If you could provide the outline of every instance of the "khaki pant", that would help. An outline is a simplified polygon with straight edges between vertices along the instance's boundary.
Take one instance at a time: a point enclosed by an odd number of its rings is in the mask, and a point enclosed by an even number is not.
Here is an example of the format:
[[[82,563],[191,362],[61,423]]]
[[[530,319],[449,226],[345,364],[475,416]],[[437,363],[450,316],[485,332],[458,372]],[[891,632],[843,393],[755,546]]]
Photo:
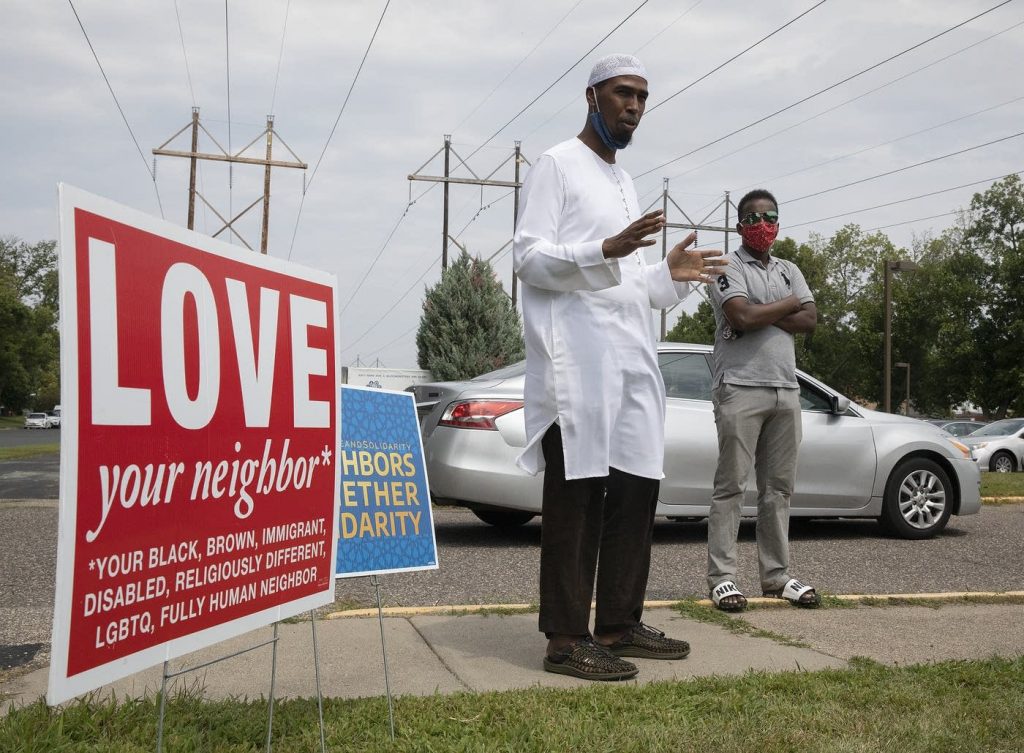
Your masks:
[[[719,455],[709,516],[708,547],[708,590],[727,580],[736,581],[737,563],[737,538],[745,490],[752,464],[755,468],[758,493],[756,535],[761,586],[763,590],[781,589],[789,579],[788,531],[790,500],[794,484],[801,433],[801,412],[798,389],[721,384],[713,390],[714,411],[718,432]]]

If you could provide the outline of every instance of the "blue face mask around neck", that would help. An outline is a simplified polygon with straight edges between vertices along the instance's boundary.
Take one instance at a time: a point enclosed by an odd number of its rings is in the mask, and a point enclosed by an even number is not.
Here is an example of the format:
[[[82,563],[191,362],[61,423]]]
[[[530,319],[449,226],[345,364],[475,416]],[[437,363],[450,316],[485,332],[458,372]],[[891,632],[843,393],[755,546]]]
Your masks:
[[[604,145],[611,150],[620,150],[626,148],[630,142],[630,138],[623,140],[616,139],[609,130],[599,110],[596,110],[588,115],[592,127],[595,131]],[[596,90],[595,92],[595,103],[596,101]]]

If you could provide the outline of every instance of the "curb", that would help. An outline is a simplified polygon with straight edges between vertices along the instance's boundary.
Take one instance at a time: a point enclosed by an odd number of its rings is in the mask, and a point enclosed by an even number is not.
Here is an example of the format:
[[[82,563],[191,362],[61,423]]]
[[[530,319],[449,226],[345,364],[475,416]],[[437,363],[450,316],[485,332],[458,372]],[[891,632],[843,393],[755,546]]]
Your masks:
[[[897,603],[909,601],[964,601],[1009,602],[1024,598],[1024,591],[1005,592],[951,592],[896,594],[868,594],[826,595],[831,599],[836,599],[854,604],[864,602],[890,602]],[[406,617],[440,615],[460,615],[481,614],[500,611],[537,612],[537,604],[476,604],[472,605],[447,605],[390,607],[379,610],[384,617]],[[371,617],[378,615],[378,608],[366,608],[327,613],[319,618],[328,620]],[[766,597],[748,597],[748,603],[762,607],[789,607],[783,599]],[[662,608],[672,608],[682,600],[652,600],[644,602],[645,609]],[[711,599],[699,599],[695,603],[702,606],[712,607]]]

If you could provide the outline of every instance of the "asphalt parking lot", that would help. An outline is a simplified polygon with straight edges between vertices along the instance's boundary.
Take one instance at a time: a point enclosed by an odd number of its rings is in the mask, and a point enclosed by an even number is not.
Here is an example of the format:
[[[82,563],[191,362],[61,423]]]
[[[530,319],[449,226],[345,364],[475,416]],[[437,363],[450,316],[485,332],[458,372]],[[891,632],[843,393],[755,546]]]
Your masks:
[[[795,523],[791,533],[793,574],[824,592],[842,594],[915,593],[1024,590],[1024,504],[984,507],[979,515],[953,518],[945,531],[933,540],[913,541],[885,538],[873,521],[816,521]],[[541,528],[538,519],[514,531],[499,531],[464,510],[436,509],[435,526],[440,566],[437,570],[380,576],[384,606],[491,604],[531,604],[537,601],[537,577]],[[0,501],[0,620],[0,645],[48,643],[52,613],[58,512],[56,500],[14,501]],[[657,522],[647,598],[655,601],[705,596],[706,523]],[[740,587],[752,595],[758,595],[753,524],[743,523],[740,536]],[[370,606],[375,604],[375,593],[368,577],[339,580],[336,591],[341,606]],[[43,457],[33,461],[0,463],[0,478],[8,477],[13,469],[56,476],[56,457]]]

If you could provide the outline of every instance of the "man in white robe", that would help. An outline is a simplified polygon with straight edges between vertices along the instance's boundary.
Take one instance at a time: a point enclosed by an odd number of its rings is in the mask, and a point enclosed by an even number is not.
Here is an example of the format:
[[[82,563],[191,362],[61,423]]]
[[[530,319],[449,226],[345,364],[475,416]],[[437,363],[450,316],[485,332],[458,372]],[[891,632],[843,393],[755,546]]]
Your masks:
[[[585,91],[590,114],[581,134],[544,152],[525,178],[514,244],[514,265],[521,284],[527,358],[525,412],[528,444],[518,464],[533,475],[545,469],[539,626],[549,639],[544,665],[546,670],[591,679],[627,679],[638,672],[623,656],[678,659],[690,653],[687,642],[670,639],[641,623],[659,481],[663,476],[665,389],[659,370],[651,310],[674,305],[688,294],[690,281],[711,282],[710,274],[722,263],[717,251],[686,251],[696,238],[692,233],[659,263],[647,264],[641,250],[657,242],[647,237],[661,231],[664,223],[661,211],[641,215],[632,179],[616,163],[616,151],[627,145],[641,118],[648,94],[646,72],[639,60],[629,55],[610,55],[596,63]],[[590,605],[597,570],[597,599],[594,635],[589,632]]]

